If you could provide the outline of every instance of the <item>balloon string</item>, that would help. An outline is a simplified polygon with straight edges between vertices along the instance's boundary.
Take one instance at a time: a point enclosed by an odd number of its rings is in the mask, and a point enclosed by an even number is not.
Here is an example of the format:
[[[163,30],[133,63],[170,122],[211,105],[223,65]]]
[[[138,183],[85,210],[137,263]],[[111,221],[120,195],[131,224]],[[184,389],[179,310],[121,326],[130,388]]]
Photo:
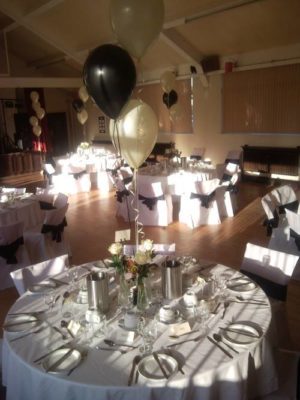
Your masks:
[[[117,150],[117,151],[122,159],[120,142],[119,133],[118,124],[116,120],[114,120],[114,125],[112,138],[113,144]]]
[[[143,230],[143,225],[139,220],[138,198],[138,181],[137,177],[138,169],[134,169],[133,174],[133,178],[132,182],[133,190],[130,190],[133,196],[131,202],[132,209],[134,210],[136,215],[135,218],[135,233],[134,231],[135,237],[135,242],[136,250],[138,250],[139,242],[139,237],[144,238],[145,234]]]

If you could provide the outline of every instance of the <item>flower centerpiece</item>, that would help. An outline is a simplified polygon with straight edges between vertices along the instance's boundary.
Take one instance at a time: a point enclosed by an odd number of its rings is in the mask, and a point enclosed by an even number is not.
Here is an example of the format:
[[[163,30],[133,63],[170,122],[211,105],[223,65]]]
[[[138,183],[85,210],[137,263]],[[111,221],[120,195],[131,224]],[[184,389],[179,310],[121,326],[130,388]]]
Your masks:
[[[129,289],[126,281],[125,274],[128,274],[130,278],[136,280],[137,292],[137,308],[141,310],[145,309],[147,306],[147,297],[144,283],[144,279],[148,276],[151,262],[155,254],[153,248],[153,241],[146,238],[141,244],[133,257],[123,254],[123,245],[119,242],[113,243],[108,250],[112,256],[112,265],[116,270],[119,275],[120,279],[119,302],[126,303],[126,299],[124,297],[129,295]]]
[[[91,148],[90,143],[88,142],[81,142],[77,148],[77,152],[79,155],[80,156],[86,155],[87,156],[89,155]]]

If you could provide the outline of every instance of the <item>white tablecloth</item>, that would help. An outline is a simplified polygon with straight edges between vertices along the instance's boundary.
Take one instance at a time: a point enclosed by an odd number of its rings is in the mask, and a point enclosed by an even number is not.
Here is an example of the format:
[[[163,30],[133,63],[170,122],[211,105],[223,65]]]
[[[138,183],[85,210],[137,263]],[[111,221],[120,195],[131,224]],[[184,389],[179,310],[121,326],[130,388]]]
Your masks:
[[[43,219],[43,213],[40,207],[39,202],[33,199],[28,198],[23,200],[16,200],[13,204],[0,207],[0,225],[6,225],[22,221],[24,222],[24,230],[30,229],[42,223]]]
[[[7,386],[7,400],[45,400],[70,399],[74,400],[115,399],[186,399],[190,400],[235,399],[239,400],[266,393],[276,389],[277,382],[266,334],[271,320],[270,306],[259,306],[247,303],[232,303],[228,308],[224,319],[222,320],[223,308],[209,320],[210,337],[220,326],[225,327],[231,321],[252,321],[260,326],[263,333],[261,339],[253,344],[239,348],[239,354],[231,353],[235,356],[231,359],[205,337],[197,342],[189,342],[173,347],[178,357],[185,361],[183,365],[184,375],[179,372],[167,381],[155,386],[140,379],[137,385],[126,387],[133,357],[139,353],[138,348],[123,355],[116,351],[101,351],[94,348],[89,349],[87,357],[70,376],[61,376],[44,372],[42,366],[32,361],[47,352],[47,345],[51,340],[53,349],[63,344],[60,335],[52,330],[49,326],[58,325],[61,319],[60,305],[56,305],[55,311],[46,316],[46,323],[50,325],[41,332],[13,342],[8,341],[16,335],[5,331],[3,347],[3,384]],[[9,312],[44,309],[43,297],[26,293],[14,305]],[[175,342],[168,338],[169,326],[159,322],[159,330],[161,334],[155,343],[154,349],[159,350],[162,346]],[[269,301],[259,287],[251,293],[251,298]],[[219,265],[213,270],[222,273],[236,275],[237,272]],[[110,332],[116,332],[120,329],[116,320],[110,324]],[[83,313],[86,305],[76,305]],[[65,286],[56,291],[66,291]]]
[[[213,168],[206,168],[200,169],[194,172],[185,171],[169,173],[151,173],[148,166],[147,168],[141,170],[138,175],[138,184],[151,184],[157,182],[161,182],[162,186],[164,192],[172,195],[181,195],[191,191],[191,187],[193,182],[194,182],[212,179],[216,177],[216,170]]]

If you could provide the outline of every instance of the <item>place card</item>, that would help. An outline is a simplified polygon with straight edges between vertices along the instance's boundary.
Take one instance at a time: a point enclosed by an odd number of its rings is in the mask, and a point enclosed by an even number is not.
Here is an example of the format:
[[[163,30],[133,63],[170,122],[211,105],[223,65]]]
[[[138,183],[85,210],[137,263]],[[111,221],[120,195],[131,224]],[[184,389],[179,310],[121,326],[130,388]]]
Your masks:
[[[115,231],[115,242],[120,242],[128,240],[130,240],[130,236],[131,232],[130,229],[125,229],[127,230],[123,230]]]
[[[80,323],[78,321],[70,320],[70,322],[69,322],[67,327],[68,331],[70,331],[71,334],[75,337],[79,331],[81,327]]]
[[[191,331],[191,328],[189,322],[184,322],[182,323],[170,326],[170,334],[176,336],[180,336],[185,334]]]
[[[127,344],[131,344],[134,342],[136,335],[134,331],[117,330],[112,333],[111,338],[117,342]]]

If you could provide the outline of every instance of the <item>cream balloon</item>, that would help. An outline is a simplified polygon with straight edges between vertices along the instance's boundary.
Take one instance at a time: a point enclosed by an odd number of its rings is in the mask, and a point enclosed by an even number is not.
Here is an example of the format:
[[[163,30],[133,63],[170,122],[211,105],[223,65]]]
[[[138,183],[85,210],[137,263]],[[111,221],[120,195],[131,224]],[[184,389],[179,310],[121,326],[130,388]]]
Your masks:
[[[44,118],[45,114],[45,110],[41,107],[37,109],[36,112],[37,116],[40,120]]]
[[[37,91],[33,91],[30,93],[30,97],[33,103],[36,103],[39,99],[39,95]]]
[[[77,113],[77,118],[79,122],[83,125],[85,124],[88,118],[88,114],[86,110],[87,109],[83,109],[81,112]]]
[[[41,135],[42,131],[40,126],[38,124],[36,127],[35,125],[32,129],[35,136],[39,137]]]
[[[182,117],[183,112],[181,106],[177,103],[170,107],[169,112],[170,118],[173,123],[175,123],[179,121]]]
[[[110,15],[112,28],[116,35],[119,43],[134,57],[140,59],[144,54],[149,46],[158,36],[161,31],[164,20],[164,4],[163,0],[110,0]]]
[[[37,102],[32,103],[32,108],[36,113],[37,111],[37,110],[41,108],[41,105],[39,101],[35,101]]]
[[[84,85],[80,87],[78,91],[78,95],[81,100],[85,103],[88,100],[89,96],[89,95],[85,86]]]
[[[163,88],[164,92],[169,93],[172,91],[170,90],[174,90],[176,85],[176,77],[173,71],[165,71],[161,76],[160,80],[162,88]]]
[[[110,120],[110,136],[115,147],[120,154],[132,168],[138,169],[150,154],[156,142],[158,133],[158,120],[153,110],[149,105],[140,100],[130,100],[124,106],[117,120]]]
[[[29,120],[30,123],[33,127],[38,125],[38,121],[37,117],[33,116],[32,115],[29,119]]]

